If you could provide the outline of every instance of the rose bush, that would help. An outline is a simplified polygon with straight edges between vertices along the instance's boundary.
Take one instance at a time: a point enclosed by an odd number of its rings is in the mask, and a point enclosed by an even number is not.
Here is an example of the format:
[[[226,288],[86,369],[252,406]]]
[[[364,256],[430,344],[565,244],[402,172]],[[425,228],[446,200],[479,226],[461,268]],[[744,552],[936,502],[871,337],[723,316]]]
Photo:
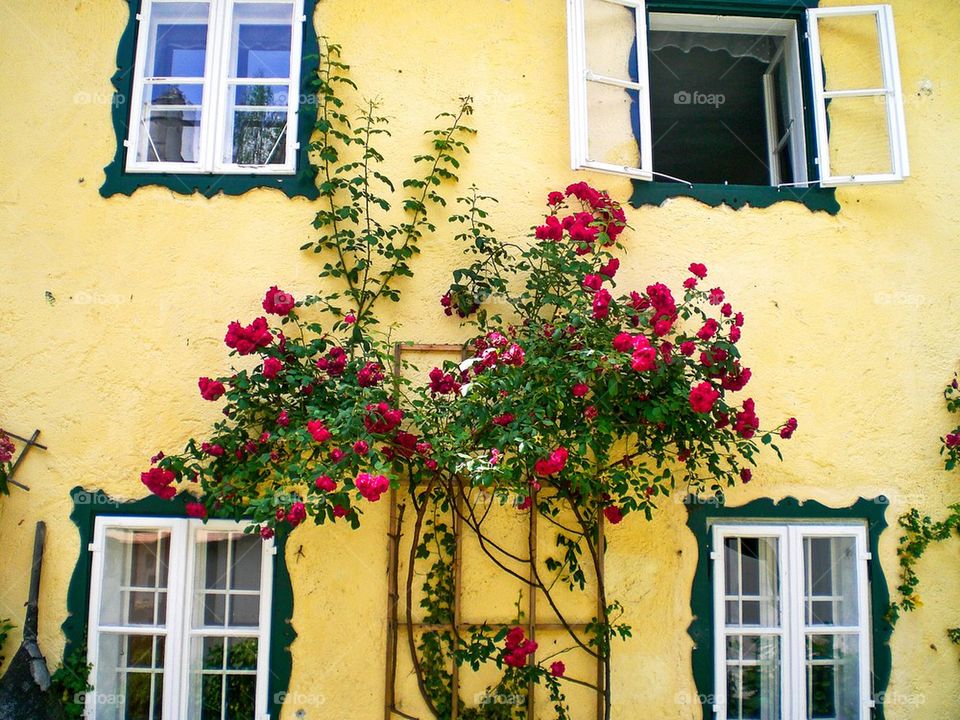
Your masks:
[[[335,48],[329,49],[317,85],[322,107],[318,127],[322,208],[313,221],[321,236],[303,248],[322,254],[324,294],[299,298],[273,285],[261,300],[264,316],[229,323],[224,343],[243,365],[215,379],[200,377],[201,396],[222,405],[223,416],[205,437],[188,441],[183,452],[158,457],[141,481],[159,497],[173,498],[177,482],[195,496],[190,515],[237,518],[266,539],[306,522],[358,524],[392,490],[413,509],[413,559],[432,562],[424,588],[429,622],[451,623],[453,524],[439,521],[437,513],[454,514],[499,566],[508,572],[475,509],[481,494],[550,519],[571,517],[570,524],[556,523],[558,555],[530,562],[533,579],[516,576],[544,594],[573,643],[609,668],[610,638],[631,633],[618,621],[619,605],[598,586],[603,611],[584,632],[573,630],[550,592],[555,580],[581,590],[587,585],[580,558],[599,566],[601,521],[617,524],[637,513],[649,519],[662,499],[675,493],[722,493],[725,487],[748,480],[758,450],[796,431],[794,418],[762,432],[754,400],[736,398],[752,378],[737,345],[745,322],[720,287],[701,289],[709,269],[697,261],[677,292],[661,281],[637,287],[617,287],[628,221],[620,203],[582,181],[548,194],[545,214],[524,245],[501,242],[487,221],[486,198],[473,190],[449,220],[472,263],[456,271],[436,310],[473,327],[464,362],[433,367],[425,385],[411,383],[394,365],[394,348],[378,330],[377,302],[400,299],[395,279],[411,275],[421,236],[436,230],[429,213],[447,203],[437,190],[455,179],[471,109],[467,98],[445,127],[431,132],[432,150],[415,161],[429,168],[424,176],[405,181],[407,220],[394,226],[373,213],[390,211],[390,201],[375,190],[394,186],[375,168],[382,158],[370,143],[384,124],[371,103],[351,126],[334,89],[343,79]],[[594,686],[609,708],[610,689],[567,677],[563,662],[546,663],[520,629],[482,627],[454,643],[454,629],[423,634],[414,665],[425,700],[439,718],[450,710],[448,659],[473,664],[492,662],[505,671],[500,690],[544,682],[559,717],[566,717],[560,681]]]

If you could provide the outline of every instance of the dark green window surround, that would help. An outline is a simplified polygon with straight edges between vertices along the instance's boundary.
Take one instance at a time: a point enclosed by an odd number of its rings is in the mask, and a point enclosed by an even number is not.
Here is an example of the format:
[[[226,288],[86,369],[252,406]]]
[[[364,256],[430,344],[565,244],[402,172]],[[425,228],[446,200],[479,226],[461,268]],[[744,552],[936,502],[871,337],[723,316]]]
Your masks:
[[[142,0],[126,0],[129,6],[129,19],[120,39],[117,55],[117,69],[112,79],[114,90],[112,106],[112,117],[116,140],[116,153],[113,160],[105,167],[105,179],[99,193],[104,197],[121,194],[129,196],[140,187],[152,185],[166,187],[178,193],[187,195],[198,192],[207,197],[220,193],[238,195],[259,187],[276,188],[289,197],[305,197],[312,200],[319,196],[315,181],[316,175],[308,160],[308,146],[317,116],[317,103],[308,101],[316,96],[312,83],[318,69],[319,47],[313,20],[317,0],[304,0],[304,13],[307,19],[304,23],[301,62],[297,138],[300,146],[297,152],[297,172],[293,175],[276,175],[141,173],[127,173],[125,169],[127,148],[123,145],[129,134],[128,130],[138,27],[137,15],[141,9]]]
[[[785,201],[802,203],[811,211],[824,211],[834,216],[841,210],[833,188],[809,187],[792,187],[778,188],[769,186],[698,184],[691,186],[682,183],[633,180],[633,191],[629,203],[636,208],[649,205],[660,206],[669,198],[690,197],[712,207],[726,205],[737,210],[747,205],[758,208],[764,208]],[[800,63],[804,70],[810,66],[806,44],[803,40],[806,26],[805,9],[817,7],[819,0],[647,0],[647,12],[663,12],[716,14],[787,18],[796,20],[798,24]],[[808,173],[813,176],[815,168],[813,150],[815,146],[812,89],[806,81],[803,85],[804,94],[806,143],[808,152]]]
[[[79,558],[70,582],[67,598],[68,616],[61,626],[66,639],[64,658],[69,657],[74,651],[85,647],[89,607],[91,555],[87,548],[93,541],[95,520],[97,516],[186,517],[185,503],[193,499],[188,493],[182,493],[168,501],[152,495],[137,501],[122,502],[114,500],[101,491],[90,492],[78,486],[71,490],[73,505],[71,519],[79,531]],[[271,717],[279,718],[283,698],[287,693],[292,666],[290,646],[296,637],[291,621],[293,612],[293,590],[285,558],[286,534],[278,534],[275,540],[276,550],[273,574],[268,700],[268,711]]]
[[[889,642],[893,628],[885,617],[890,604],[890,595],[878,556],[878,542],[880,534],[887,526],[884,515],[890,500],[883,496],[872,499],[861,498],[847,508],[830,508],[812,500],[800,501],[792,497],[776,502],[767,498],[758,499],[738,507],[731,507],[690,497],[686,501],[688,512],[687,525],[695,535],[698,545],[698,561],[692,589],[691,606],[693,617],[688,633],[694,642],[692,657],[693,672],[705,720],[714,717],[711,700],[714,694],[713,594],[711,553],[712,549],[711,525],[719,522],[768,520],[778,522],[813,522],[826,523],[848,520],[861,520],[866,524],[869,549],[873,559],[868,563],[868,578],[870,587],[873,694],[876,705],[873,712],[873,720],[884,720],[883,699],[891,674],[891,653]]]

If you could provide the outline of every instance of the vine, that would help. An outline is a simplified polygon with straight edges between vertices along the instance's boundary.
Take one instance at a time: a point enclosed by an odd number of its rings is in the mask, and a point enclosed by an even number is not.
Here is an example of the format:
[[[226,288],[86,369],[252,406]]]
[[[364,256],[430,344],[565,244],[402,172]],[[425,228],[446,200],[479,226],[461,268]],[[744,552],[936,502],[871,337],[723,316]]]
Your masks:
[[[733,484],[750,482],[757,453],[793,436],[796,419],[762,431],[753,399],[735,400],[752,376],[737,347],[745,321],[718,287],[706,288],[707,267],[694,262],[678,294],[661,282],[614,295],[627,216],[611,196],[580,182],[548,195],[545,214],[524,242],[502,242],[489,219],[492,200],[472,186],[441,227],[436,220],[468,150],[471,98],[461,98],[456,111],[439,114],[440,127],[427,131],[428,150],[412,161],[417,173],[397,187],[381,170],[384,158],[375,145],[390,134],[376,102],[367,101],[350,117],[339,91],[354,87],[338,46],[325,42],[316,84],[320,110],[311,154],[318,164],[320,201],[313,222],[318,237],[301,247],[319,256],[321,293],[298,299],[273,285],[262,300],[265,316],[230,324],[224,339],[238,365],[222,377],[198,379],[202,399],[224,403],[222,419],[178,454],[158,453],[140,479],[157,496],[172,498],[181,482],[197,497],[186,506],[192,517],[228,517],[247,522],[247,530],[268,538],[306,522],[360,525],[363,515],[389,491],[397,494],[397,527],[411,538],[402,592],[399,563],[388,580],[393,599],[405,598],[405,638],[398,637],[399,617],[390,617],[392,647],[407,646],[423,703],[436,718],[526,719],[534,686],[543,686],[558,720],[570,716],[563,688],[574,684],[594,690],[604,718],[610,718],[613,641],[632,637],[619,601],[608,597],[603,577],[604,525],[616,525],[632,514],[651,520],[660,502],[677,492],[721,494]],[[432,367],[427,384],[411,382],[408,363],[395,374],[391,327],[381,328],[383,300],[398,302],[425,236],[447,232],[463,246],[468,265],[456,270],[436,312],[458,317],[472,332],[464,361]],[[461,625],[455,609],[459,539],[469,533],[492,566],[544,598],[565,637],[565,646],[547,656],[525,632],[519,600],[515,624]],[[495,505],[501,513],[535,514],[554,532],[554,552],[539,558],[532,528],[525,549],[511,551],[490,527]],[[500,672],[484,696],[517,701],[466,703],[453,679],[461,667],[476,670],[485,665]],[[557,590],[581,591],[595,585],[598,613],[583,627],[569,619]],[[592,659],[602,668],[594,683],[568,671],[562,657],[572,651]],[[412,717],[388,691],[387,708],[399,717]],[[413,614],[414,587],[419,581],[421,618]],[[395,678],[396,653],[387,663]]]

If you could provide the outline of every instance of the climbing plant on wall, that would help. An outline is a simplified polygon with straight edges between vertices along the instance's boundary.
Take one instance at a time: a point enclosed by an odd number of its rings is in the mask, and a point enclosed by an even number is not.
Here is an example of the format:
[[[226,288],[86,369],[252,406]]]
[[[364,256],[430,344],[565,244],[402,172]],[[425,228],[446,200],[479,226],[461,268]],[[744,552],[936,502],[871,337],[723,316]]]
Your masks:
[[[327,44],[317,80],[319,118],[312,150],[318,164],[320,198],[313,224],[318,236],[301,249],[319,256],[321,293],[298,299],[274,285],[262,299],[264,315],[230,325],[224,338],[237,367],[225,376],[199,378],[202,399],[222,404],[223,418],[178,454],[158,454],[141,480],[155,494],[172,499],[179,484],[197,497],[187,508],[194,517],[236,517],[266,539],[306,522],[359,524],[391,490],[411,523],[412,560],[406,568],[405,596],[420,583],[428,632],[410,638],[414,670],[425,705],[438,717],[473,718],[525,717],[523,703],[472,707],[451,693],[451,667],[494,665],[502,674],[490,691],[523,698],[537,682],[545,687],[557,718],[569,717],[563,689],[570,683],[592,687],[608,717],[611,700],[609,667],[615,639],[631,635],[603,584],[601,524],[652,518],[659,504],[672,493],[721,493],[734,483],[749,481],[757,452],[793,435],[794,418],[763,431],[753,399],[735,399],[752,377],[738,347],[745,319],[697,261],[680,289],[656,281],[638,288],[618,288],[619,251],[629,244],[625,212],[608,194],[580,182],[550,193],[525,242],[502,242],[489,222],[490,199],[474,189],[448,206],[447,190],[455,183],[472,131],[465,124],[473,111],[469,97],[427,134],[428,148],[413,161],[421,172],[398,187],[384,174],[376,143],[388,134],[386,121],[372,101],[351,118],[340,91],[352,85],[337,46]],[[562,651],[544,659],[522,628],[478,626],[464,636],[451,615],[457,532],[471,534],[496,567],[545,597],[573,651],[585,653],[607,668],[600,684],[568,674]],[[462,242],[466,259],[435,311],[473,328],[463,361],[433,367],[422,385],[394,369],[393,343],[377,312],[385,302],[400,302],[404,279],[412,276],[423,238],[434,233]],[[516,513],[538,513],[555,533],[556,554],[533,562],[532,555],[508,551],[489,530],[480,498]],[[600,596],[596,618],[575,629],[555,596],[559,587],[581,592],[589,588]],[[513,563],[533,565],[520,574]]]

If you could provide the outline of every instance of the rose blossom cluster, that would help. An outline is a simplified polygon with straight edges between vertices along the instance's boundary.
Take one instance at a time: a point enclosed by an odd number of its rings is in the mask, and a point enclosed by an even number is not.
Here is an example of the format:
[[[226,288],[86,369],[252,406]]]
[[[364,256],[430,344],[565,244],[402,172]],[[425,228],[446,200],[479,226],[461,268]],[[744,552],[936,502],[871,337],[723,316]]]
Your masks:
[[[508,666],[518,668],[526,665],[528,656],[533,654],[538,649],[538,644],[534,641],[526,638],[523,628],[519,627],[514,627],[506,634],[504,654],[503,660]]]
[[[10,463],[15,452],[15,447],[9,436],[4,431],[0,430],[0,463]]]

